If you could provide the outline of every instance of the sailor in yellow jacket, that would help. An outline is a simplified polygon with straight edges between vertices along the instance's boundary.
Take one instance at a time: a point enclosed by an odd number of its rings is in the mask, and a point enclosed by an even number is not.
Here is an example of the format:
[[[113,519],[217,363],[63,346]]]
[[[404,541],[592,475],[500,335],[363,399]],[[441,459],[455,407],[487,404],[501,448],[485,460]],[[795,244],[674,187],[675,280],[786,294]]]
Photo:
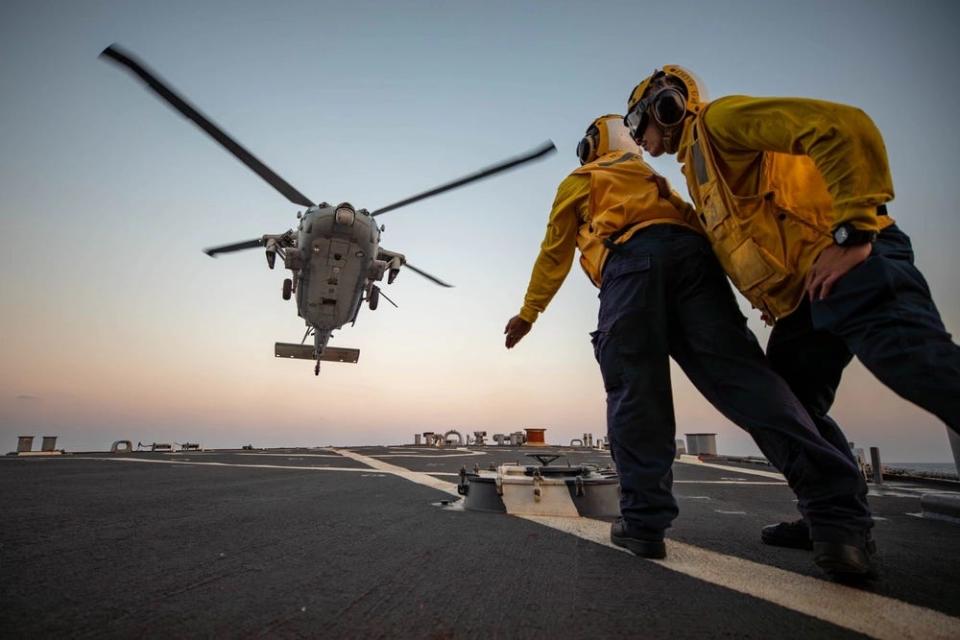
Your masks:
[[[813,99],[730,96],[707,102],[698,78],[682,67],[669,64],[643,80],[631,93],[625,122],[635,140],[653,156],[676,153],[705,231],[721,264],[739,290],[774,326],[766,351],[772,363],[813,417],[822,435],[852,459],[845,435],[828,415],[843,371],[854,355],[891,390],[939,416],[956,433],[960,428],[960,350],[945,329],[923,277],[915,267],[910,239],[894,224],[885,207],[894,194],[883,138],[867,114],[853,107]],[[780,546],[809,547],[808,524],[800,521],[765,527],[763,541]]]
[[[505,329],[507,349],[514,347],[546,308],[568,273],[578,247],[581,266],[600,291],[598,330],[591,335],[607,394],[608,437],[621,482],[621,517],[611,528],[611,541],[645,557],[664,557],[663,533],[678,513],[671,490],[675,429],[669,362],[672,356],[705,397],[730,419],[748,431],[771,461],[782,471],[798,497],[801,512],[811,520],[820,539],[834,542],[841,555],[848,552],[847,541],[865,539],[872,521],[867,507],[858,498],[865,484],[855,464],[822,438],[800,403],[770,367],[739,309],[723,272],[699,228],[698,215],[641,159],[639,147],[628,136],[620,115],[607,115],[594,120],[577,149],[582,166],[571,173],[560,185],[520,313],[509,320]]]

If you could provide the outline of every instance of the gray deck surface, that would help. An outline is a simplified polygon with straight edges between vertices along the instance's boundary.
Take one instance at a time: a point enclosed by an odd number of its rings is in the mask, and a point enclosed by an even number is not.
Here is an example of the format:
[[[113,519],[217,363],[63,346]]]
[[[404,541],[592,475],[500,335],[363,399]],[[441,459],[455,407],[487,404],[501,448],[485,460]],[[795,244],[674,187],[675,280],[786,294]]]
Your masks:
[[[324,449],[305,450],[229,451],[176,454],[81,454],[44,458],[0,457],[0,637],[221,637],[510,638],[733,637],[744,638],[855,637],[859,634],[815,616],[669,569],[671,564],[646,561],[589,540],[513,516],[462,511],[437,506],[451,495]],[[674,468],[681,515],[669,533],[669,539],[790,572],[784,575],[822,578],[807,552],[766,547],[758,542],[761,525],[796,517],[792,494],[785,484],[732,484],[728,482],[776,482],[744,472],[678,463]],[[872,497],[881,576],[866,591],[957,617],[956,635],[960,635],[960,524],[917,517],[920,490],[885,485],[885,494]],[[529,449],[488,447],[467,451],[396,447],[352,447],[348,450],[454,483],[460,467],[526,459]],[[611,463],[604,451],[565,449],[571,462]],[[860,606],[857,590],[849,589],[851,612]]]

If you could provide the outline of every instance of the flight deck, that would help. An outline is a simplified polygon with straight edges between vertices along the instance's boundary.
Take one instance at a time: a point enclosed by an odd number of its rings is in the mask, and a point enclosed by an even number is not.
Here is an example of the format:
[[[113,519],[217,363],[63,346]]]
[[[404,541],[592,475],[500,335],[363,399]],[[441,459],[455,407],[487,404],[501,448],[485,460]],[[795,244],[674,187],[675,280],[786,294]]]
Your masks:
[[[505,463],[530,464],[529,447],[380,447],[197,451],[180,453],[86,453],[44,457],[0,456],[0,637],[165,637],[538,638],[676,637],[801,638],[959,638],[960,634],[960,522],[924,517],[919,503],[922,493],[957,493],[950,488],[889,482],[871,491],[879,577],[863,589],[826,581],[808,552],[764,546],[758,538],[762,525],[798,517],[793,495],[780,475],[768,467],[685,457],[674,464],[674,490],[682,512],[669,533],[666,560],[643,560],[609,544],[609,519],[466,511],[457,489],[461,469],[491,469]],[[608,452],[590,448],[547,447],[536,450],[564,455],[552,464],[611,466]]]

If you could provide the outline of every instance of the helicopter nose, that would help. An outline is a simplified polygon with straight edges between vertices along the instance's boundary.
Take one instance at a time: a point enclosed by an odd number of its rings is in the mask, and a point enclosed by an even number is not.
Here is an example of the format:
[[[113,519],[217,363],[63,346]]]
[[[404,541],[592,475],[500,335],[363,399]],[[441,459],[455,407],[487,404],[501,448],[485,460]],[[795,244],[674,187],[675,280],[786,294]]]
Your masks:
[[[352,205],[346,202],[337,205],[335,215],[335,219],[338,224],[346,226],[352,226],[356,217],[356,213]]]

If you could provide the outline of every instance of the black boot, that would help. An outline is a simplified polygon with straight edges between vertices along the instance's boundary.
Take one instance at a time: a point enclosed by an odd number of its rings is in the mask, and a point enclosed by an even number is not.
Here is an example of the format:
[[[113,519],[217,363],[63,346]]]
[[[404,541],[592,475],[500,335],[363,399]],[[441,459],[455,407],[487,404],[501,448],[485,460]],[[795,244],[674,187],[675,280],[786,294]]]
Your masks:
[[[761,539],[764,544],[782,547],[809,550],[813,550],[813,543],[811,539],[809,527],[804,519],[780,523],[763,527],[761,531]],[[876,554],[877,548],[869,530],[865,535],[865,547],[868,554]]]
[[[857,583],[877,577],[867,543],[855,545],[832,542],[825,542],[813,541],[814,561],[833,580],[843,583]]]
[[[800,519],[792,522],[783,522],[763,527],[761,531],[761,539],[764,544],[781,547],[810,550],[814,547],[810,537],[810,530],[805,520]]]
[[[636,555],[644,558],[661,559],[666,557],[666,550],[662,532],[647,530],[629,529],[621,516],[611,526],[610,540],[617,546],[627,549]]]

